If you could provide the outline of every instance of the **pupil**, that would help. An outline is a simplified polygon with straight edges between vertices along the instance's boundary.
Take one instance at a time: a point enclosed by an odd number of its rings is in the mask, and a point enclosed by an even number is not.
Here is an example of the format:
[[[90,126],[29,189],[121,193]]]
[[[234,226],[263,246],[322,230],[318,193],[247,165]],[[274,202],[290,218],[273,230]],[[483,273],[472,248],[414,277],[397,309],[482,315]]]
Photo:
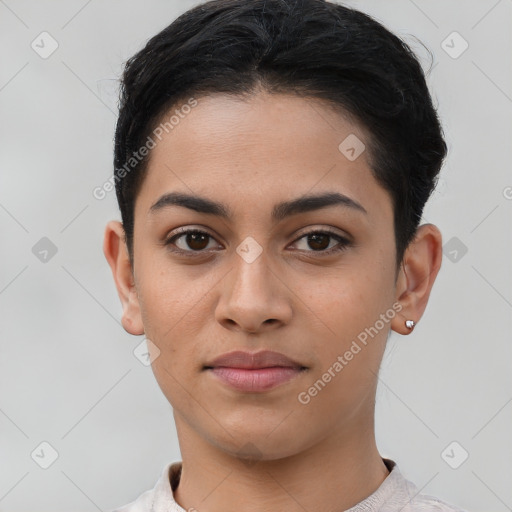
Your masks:
[[[328,247],[329,243],[328,244],[329,235],[323,234],[313,234],[308,237],[308,242],[311,248],[316,249],[324,249]],[[319,242],[319,238],[321,240],[328,243],[323,243]]]
[[[192,249],[201,250],[199,249],[203,249],[207,246],[207,242],[205,245],[204,243],[208,235],[206,235],[202,233],[189,233],[187,236],[187,243]],[[197,246],[197,243],[199,243],[199,246]]]
[[[189,233],[187,236],[187,243],[189,247],[193,249],[198,250],[204,249],[207,245],[207,239],[209,235],[202,233]],[[323,250],[327,248],[329,244],[330,235],[322,234],[314,234],[308,236],[308,243],[310,247],[316,250]]]

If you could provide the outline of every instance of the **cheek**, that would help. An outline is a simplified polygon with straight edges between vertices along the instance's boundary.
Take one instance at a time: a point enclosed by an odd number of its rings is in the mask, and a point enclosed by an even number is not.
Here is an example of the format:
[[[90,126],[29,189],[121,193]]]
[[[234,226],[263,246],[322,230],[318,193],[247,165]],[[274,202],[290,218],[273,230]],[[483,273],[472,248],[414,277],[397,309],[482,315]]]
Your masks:
[[[168,259],[158,254],[148,254],[146,258],[141,258],[138,279],[139,298],[143,315],[148,324],[162,332],[166,332],[179,322],[180,318],[184,318],[188,310],[193,314],[193,307],[199,300],[200,290],[196,283],[192,283],[186,274],[179,268],[171,266]]]
[[[160,388],[172,406],[180,410],[186,410],[191,406],[188,391],[192,392],[201,356],[201,325],[207,317],[205,291],[197,285],[191,284],[189,279],[185,278],[181,272],[157,271],[147,272],[141,280],[141,311],[147,338],[153,341],[160,351],[158,357],[152,361],[152,370]]]
[[[335,276],[331,276],[326,285],[304,295],[308,298],[304,310],[304,326],[305,332],[317,331],[308,337],[311,348],[319,356],[321,368],[317,370],[321,373],[334,364],[339,356],[347,355],[349,372],[344,370],[344,374],[352,374],[352,369],[378,368],[390,327],[391,315],[383,320],[381,316],[390,310],[392,289],[389,279],[382,276],[377,266],[373,269],[367,267],[365,271],[348,269],[343,269]]]
[[[357,265],[350,267],[344,267],[322,278],[322,282],[317,282],[313,288],[310,282],[304,282],[303,290],[299,290],[296,294],[309,298],[307,304],[313,312],[319,312],[319,316],[338,334],[349,333],[350,329],[358,326],[364,328],[369,321],[378,317],[383,306],[387,301],[389,296],[388,289],[389,285],[380,273],[371,268]],[[344,327],[340,332],[340,326]]]
[[[188,296],[190,292],[163,270],[158,271],[154,266],[149,266],[138,272],[138,297],[142,319],[144,326],[146,337],[155,343],[166,359],[171,355],[173,356],[176,349],[176,341],[180,336],[180,329],[189,324],[187,320],[187,309],[191,309],[188,302],[194,299]]]
[[[361,407],[370,407],[373,399],[379,367],[385,347],[390,324],[380,320],[380,315],[386,311],[382,306],[383,300],[375,290],[375,282],[366,277],[355,280],[346,279],[331,283],[327,293],[310,295],[312,309],[322,320],[317,322],[309,312],[304,318],[304,332],[308,332],[307,340],[310,352],[316,354],[317,362],[299,391],[303,393],[296,398],[302,405],[306,399],[309,405],[305,406],[309,415],[318,416],[330,414],[333,422],[340,421],[347,422],[351,414],[357,414]],[[381,322],[375,327],[377,321]]]
[[[146,334],[159,348],[162,356],[156,365],[163,365],[170,371],[183,376],[188,372],[196,371],[201,356],[204,352],[204,344],[207,339],[205,335],[205,326],[212,320],[212,297],[219,280],[213,272],[204,272],[201,276],[193,266],[172,266],[167,262],[155,257],[148,260],[148,265],[139,272],[139,280],[141,312]]]

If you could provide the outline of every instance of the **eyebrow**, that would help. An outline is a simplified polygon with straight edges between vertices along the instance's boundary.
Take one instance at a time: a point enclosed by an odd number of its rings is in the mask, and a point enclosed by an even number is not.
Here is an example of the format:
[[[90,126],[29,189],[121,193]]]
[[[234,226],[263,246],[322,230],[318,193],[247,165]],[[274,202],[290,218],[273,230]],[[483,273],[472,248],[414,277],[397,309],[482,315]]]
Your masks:
[[[362,213],[367,214],[366,209],[359,203],[347,196],[343,194],[335,192],[330,192],[314,195],[306,195],[293,200],[280,203],[274,206],[272,213],[272,220],[276,222],[280,221],[287,217],[298,214],[312,211],[332,206],[342,206]],[[223,204],[204,197],[182,193],[175,192],[165,194],[158,199],[150,208],[149,213],[153,214],[167,207],[174,206],[181,206],[195,211],[201,213],[218,216],[227,220],[232,220],[233,216],[229,208]]]

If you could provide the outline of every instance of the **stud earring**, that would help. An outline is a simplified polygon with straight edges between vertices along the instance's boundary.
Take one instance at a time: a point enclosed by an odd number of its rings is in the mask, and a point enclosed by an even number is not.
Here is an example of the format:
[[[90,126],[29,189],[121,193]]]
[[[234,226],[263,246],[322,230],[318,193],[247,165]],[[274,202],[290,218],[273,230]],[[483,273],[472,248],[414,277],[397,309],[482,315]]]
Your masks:
[[[412,330],[414,328],[415,324],[416,323],[412,320],[407,320],[406,319],[405,324],[407,328]]]

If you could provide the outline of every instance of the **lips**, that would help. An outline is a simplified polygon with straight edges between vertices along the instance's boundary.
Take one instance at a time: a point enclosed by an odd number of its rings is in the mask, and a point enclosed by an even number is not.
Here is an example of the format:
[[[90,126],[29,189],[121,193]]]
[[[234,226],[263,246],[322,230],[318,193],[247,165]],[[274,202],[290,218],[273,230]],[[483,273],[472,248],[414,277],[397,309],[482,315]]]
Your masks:
[[[223,355],[206,364],[204,369],[209,371],[214,377],[229,387],[244,392],[261,392],[269,390],[287,382],[302,373],[307,368],[281,353],[270,351],[262,351],[254,353],[235,351]]]
[[[224,354],[205,365],[206,368],[225,367],[248,369],[258,369],[276,367],[300,368],[304,366],[280,353],[266,350],[255,353],[251,353],[242,351],[236,351]]]

